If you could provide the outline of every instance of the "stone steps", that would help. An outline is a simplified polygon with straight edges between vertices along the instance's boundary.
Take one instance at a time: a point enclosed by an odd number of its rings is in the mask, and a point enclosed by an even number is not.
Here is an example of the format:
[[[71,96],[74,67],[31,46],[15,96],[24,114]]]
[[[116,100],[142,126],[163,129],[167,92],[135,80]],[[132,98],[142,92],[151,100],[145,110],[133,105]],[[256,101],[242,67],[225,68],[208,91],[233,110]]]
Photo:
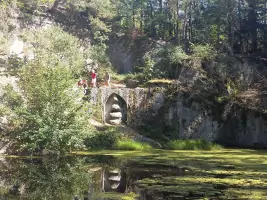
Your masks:
[[[113,104],[111,108],[112,108],[112,111],[121,111],[121,109],[119,105],[117,104]]]
[[[120,181],[121,179],[121,175],[119,174],[116,176],[110,176],[109,179],[111,181]]]
[[[122,117],[122,113],[120,112],[111,112],[110,115],[112,118],[117,119],[121,119]]]
[[[121,107],[120,107],[118,98],[115,95],[113,98],[113,104],[111,106],[111,112],[109,113],[111,120],[110,118],[109,123],[113,125],[117,125],[121,124],[122,115],[121,111]]]
[[[121,119],[114,119],[109,121],[111,125],[117,125],[121,124]]]

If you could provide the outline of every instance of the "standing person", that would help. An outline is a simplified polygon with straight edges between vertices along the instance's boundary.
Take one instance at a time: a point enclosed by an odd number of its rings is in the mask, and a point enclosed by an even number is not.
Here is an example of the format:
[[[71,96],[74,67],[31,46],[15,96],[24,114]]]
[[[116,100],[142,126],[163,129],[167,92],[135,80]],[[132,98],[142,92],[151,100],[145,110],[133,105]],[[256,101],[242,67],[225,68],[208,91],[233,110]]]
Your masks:
[[[81,79],[83,80],[79,80],[78,82],[78,86],[81,86],[88,85],[87,80]]]
[[[87,80],[84,80],[83,84],[84,92],[85,95],[88,95],[88,84]]]
[[[110,86],[110,75],[107,71],[106,73],[105,80],[105,84],[106,86]]]
[[[92,87],[96,87],[96,80],[97,74],[94,69],[93,71],[92,69],[91,76],[91,81]]]

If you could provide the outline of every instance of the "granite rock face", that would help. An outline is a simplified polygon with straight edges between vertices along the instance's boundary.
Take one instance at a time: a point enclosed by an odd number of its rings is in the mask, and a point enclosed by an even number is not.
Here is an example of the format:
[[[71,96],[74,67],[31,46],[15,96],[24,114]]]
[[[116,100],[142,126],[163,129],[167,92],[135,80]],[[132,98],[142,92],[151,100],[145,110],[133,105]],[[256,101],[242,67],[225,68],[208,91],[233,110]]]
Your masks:
[[[156,126],[176,127],[175,132],[175,138],[180,139],[196,139],[201,138],[210,141],[216,141],[223,144],[228,145],[248,147],[258,147],[260,148],[267,147],[267,130],[266,119],[263,115],[251,110],[246,110],[236,105],[219,105],[215,105],[208,101],[196,99],[189,93],[182,91],[178,92],[170,102],[164,88],[137,88],[133,89],[127,88],[93,88],[91,94],[98,98],[91,98],[96,101],[100,101],[103,108],[103,121],[115,125],[121,123],[120,119],[129,126],[136,127],[144,126],[149,122]],[[117,99],[114,103],[114,95]]]
[[[38,16],[33,16],[30,20],[17,10],[11,13],[13,14],[10,17],[10,22],[12,25],[12,31],[8,32],[7,42],[5,53],[6,54],[0,55],[0,98],[3,94],[3,89],[6,85],[10,84],[17,89],[16,85],[17,77],[10,74],[10,67],[9,62],[17,60],[30,60],[34,59],[34,55],[32,51],[29,50],[30,44],[25,43],[21,38],[22,33],[26,30],[36,30],[42,28],[44,29],[56,24],[56,23],[47,16]]]

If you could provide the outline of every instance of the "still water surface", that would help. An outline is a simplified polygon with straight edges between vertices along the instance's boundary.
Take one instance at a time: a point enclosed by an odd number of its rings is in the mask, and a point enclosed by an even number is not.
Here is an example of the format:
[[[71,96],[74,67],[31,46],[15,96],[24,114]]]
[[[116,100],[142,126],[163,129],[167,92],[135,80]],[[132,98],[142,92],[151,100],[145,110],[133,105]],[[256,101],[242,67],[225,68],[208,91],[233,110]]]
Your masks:
[[[234,165],[233,155],[237,156],[235,160],[238,160],[238,156],[245,157],[240,153],[227,152],[209,153],[200,152],[194,153],[192,152],[168,153],[163,154],[159,153],[151,155],[132,154],[127,156],[101,155],[79,155],[56,158],[43,157],[41,158],[20,158],[0,157],[0,200],[74,200],[90,200],[97,199],[102,200],[106,199],[123,200],[157,200],[200,199],[264,199],[266,194],[266,182],[259,183],[254,186],[253,177],[258,181],[267,177],[266,168],[262,170],[248,166],[243,166],[252,172],[244,176],[240,167],[240,162]],[[230,154],[229,159],[225,154]],[[247,184],[246,180],[251,180]],[[251,157],[256,156],[253,153]],[[260,153],[259,159],[262,158]]]

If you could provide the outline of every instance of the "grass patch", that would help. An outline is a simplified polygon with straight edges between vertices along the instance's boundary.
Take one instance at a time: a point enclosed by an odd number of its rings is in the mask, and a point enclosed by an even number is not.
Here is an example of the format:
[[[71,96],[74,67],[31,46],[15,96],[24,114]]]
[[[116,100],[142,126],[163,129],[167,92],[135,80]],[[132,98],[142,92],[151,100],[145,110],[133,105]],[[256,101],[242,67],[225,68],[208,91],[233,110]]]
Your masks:
[[[112,82],[119,83],[123,83],[126,78],[127,78],[127,74],[121,74],[113,73],[112,75],[111,73]]]
[[[174,80],[166,79],[151,79],[153,80],[149,80],[148,83],[153,83],[151,84],[158,83],[169,84],[174,83]]]
[[[175,83],[175,80],[165,79],[152,79],[150,80],[149,80],[143,83],[142,86],[143,87],[166,87]]]
[[[126,74],[112,74],[112,82],[122,83],[126,83],[128,79],[129,80],[139,80],[140,78],[140,74],[138,73],[128,73]]]
[[[127,194],[120,193],[116,193],[106,192],[107,193],[102,192],[97,194],[92,197],[92,200],[104,199],[111,200],[135,200],[138,195],[132,192],[131,192]]]
[[[122,150],[141,151],[154,149],[148,144],[146,143],[137,142],[124,136],[123,135],[117,128],[108,128],[108,129],[101,131],[96,131],[93,133],[87,138],[86,138],[84,143],[88,150],[92,151],[111,150]]]
[[[137,142],[132,140],[121,140],[123,141],[118,141],[116,148],[119,150],[133,150],[133,151],[135,150],[140,151],[147,150],[151,150],[152,148],[149,144]]]
[[[223,148],[220,145],[205,141],[206,140],[174,140],[167,143],[165,148],[167,149],[174,150],[218,150]]]

